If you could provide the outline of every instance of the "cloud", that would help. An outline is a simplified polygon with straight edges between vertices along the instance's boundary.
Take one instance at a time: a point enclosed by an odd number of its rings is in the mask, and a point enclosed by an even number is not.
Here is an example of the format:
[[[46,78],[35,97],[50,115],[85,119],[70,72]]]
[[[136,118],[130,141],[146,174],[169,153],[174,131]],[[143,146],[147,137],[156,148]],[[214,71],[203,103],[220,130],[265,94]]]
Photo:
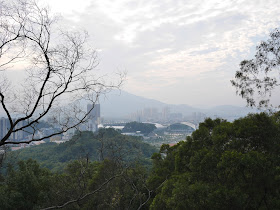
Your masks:
[[[192,95],[192,100],[196,103],[202,103],[204,91],[208,94],[207,97],[228,96],[235,101],[234,91],[230,86],[229,80],[233,77],[240,61],[253,55],[254,48],[261,39],[265,39],[271,30],[279,26],[280,6],[280,1],[270,0],[249,1],[241,0],[226,0],[222,1],[204,0],[193,1],[183,0],[164,0],[160,1],[154,0],[121,0],[115,1],[111,0],[93,1],[87,0],[80,9],[71,8],[65,17],[73,25],[86,28],[92,36],[94,46],[100,50],[100,68],[106,72],[117,67],[121,66],[128,71],[128,78],[126,88],[142,95],[154,95],[156,99],[169,98],[184,103],[184,99],[179,95],[183,92],[163,97],[158,91],[170,94],[177,88],[185,89],[196,86],[199,96]],[[70,7],[75,7],[80,3],[66,3]],[[206,80],[210,77],[216,82],[212,84]],[[75,21],[69,17],[74,13]],[[221,90],[220,84],[227,85]]]

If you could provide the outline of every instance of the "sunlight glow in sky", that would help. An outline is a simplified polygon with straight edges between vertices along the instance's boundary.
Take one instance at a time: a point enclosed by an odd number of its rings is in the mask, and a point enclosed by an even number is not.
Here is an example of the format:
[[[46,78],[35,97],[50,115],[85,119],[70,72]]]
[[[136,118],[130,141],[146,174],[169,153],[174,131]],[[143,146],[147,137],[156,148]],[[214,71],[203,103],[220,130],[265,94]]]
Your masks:
[[[235,95],[235,91],[229,82],[233,78],[240,62],[244,59],[252,58],[256,46],[261,40],[265,40],[270,31],[280,26],[280,0],[260,0],[256,1],[234,0],[226,0],[222,1],[206,0],[191,1],[187,0],[165,0],[161,1],[151,0],[120,0],[116,1],[110,0],[95,1],[91,0],[76,1],[72,0],[42,0],[38,2],[49,5],[53,12],[61,14],[66,25],[85,30],[89,32],[93,44],[99,53],[100,63],[99,68],[106,73],[121,70],[127,71],[128,76],[123,89],[131,93],[173,104],[206,105],[220,105],[224,104],[245,105],[245,102]]]

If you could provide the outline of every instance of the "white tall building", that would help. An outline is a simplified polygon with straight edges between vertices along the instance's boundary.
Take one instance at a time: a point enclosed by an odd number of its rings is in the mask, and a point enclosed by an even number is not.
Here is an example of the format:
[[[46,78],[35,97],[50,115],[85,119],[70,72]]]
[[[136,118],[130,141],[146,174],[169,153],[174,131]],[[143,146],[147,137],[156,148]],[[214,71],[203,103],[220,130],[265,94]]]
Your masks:
[[[10,123],[8,118],[6,118],[2,117],[0,120],[0,139],[1,139],[7,134],[8,130],[10,127]],[[20,130],[16,132],[11,134],[11,137],[10,135],[9,139],[16,140],[22,140],[26,138],[28,134],[26,131]],[[19,128],[27,124],[26,121],[21,121],[16,125],[15,129]],[[15,119],[12,120],[15,121]]]
[[[87,107],[87,111],[89,112],[88,119],[88,130],[94,132],[98,130],[98,124],[100,124],[100,104],[88,104]]]
[[[9,120],[6,118],[2,117],[0,120],[0,139],[2,139],[7,133],[9,126]]]

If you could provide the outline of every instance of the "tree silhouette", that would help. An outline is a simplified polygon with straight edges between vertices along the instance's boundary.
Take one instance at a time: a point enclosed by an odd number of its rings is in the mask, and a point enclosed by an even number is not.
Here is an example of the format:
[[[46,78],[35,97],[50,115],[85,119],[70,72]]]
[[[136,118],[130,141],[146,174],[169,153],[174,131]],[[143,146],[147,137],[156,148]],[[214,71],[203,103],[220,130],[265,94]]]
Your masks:
[[[84,111],[80,103],[81,99],[94,105],[98,99],[99,95],[105,92],[109,89],[119,87],[123,80],[123,75],[119,75],[118,81],[112,82],[108,82],[104,76],[98,76],[96,72],[96,67],[98,64],[96,52],[87,44],[88,36],[87,32],[70,31],[66,31],[59,28],[57,18],[52,17],[48,9],[39,6],[35,1],[19,0],[1,2],[0,13],[0,107],[5,114],[6,118],[6,124],[2,131],[2,138],[0,138],[0,145],[13,144],[30,143],[34,141],[39,141],[53,136],[61,134],[75,128],[78,129],[80,125],[87,121],[87,116],[91,110]],[[25,74],[26,79],[23,79],[21,84],[13,85],[13,81],[9,80],[8,73],[14,69],[18,69]],[[39,124],[42,120],[46,120],[56,128],[52,133],[38,135]],[[14,136],[21,132],[29,135],[29,139],[22,141],[15,140]]]

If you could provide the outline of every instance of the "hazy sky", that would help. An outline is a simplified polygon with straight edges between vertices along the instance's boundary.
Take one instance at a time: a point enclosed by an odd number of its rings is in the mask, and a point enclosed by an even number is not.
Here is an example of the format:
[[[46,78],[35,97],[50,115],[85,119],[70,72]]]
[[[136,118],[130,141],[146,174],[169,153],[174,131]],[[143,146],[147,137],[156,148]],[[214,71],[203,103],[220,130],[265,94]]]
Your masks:
[[[100,62],[99,68],[103,71],[109,73],[114,71],[123,70],[127,71],[127,79],[122,89],[131,93],[173,104],[206,105],[220,105],[224,104],[245,105],[245,102],[235,95],[235,90],[229,82],[233,78],[241,60],[253,57],[256,44],[265,39],[271,30],[280,26],[280,0],[225,0],[221,1],[203,0],[190,1],[185,0],[81,0],[45,0],[50,6],[53,12],[59,13],[63,16],[66,26],[73,27],[79,30],[84,29],[89,32],[93,46],[98,50]]]

